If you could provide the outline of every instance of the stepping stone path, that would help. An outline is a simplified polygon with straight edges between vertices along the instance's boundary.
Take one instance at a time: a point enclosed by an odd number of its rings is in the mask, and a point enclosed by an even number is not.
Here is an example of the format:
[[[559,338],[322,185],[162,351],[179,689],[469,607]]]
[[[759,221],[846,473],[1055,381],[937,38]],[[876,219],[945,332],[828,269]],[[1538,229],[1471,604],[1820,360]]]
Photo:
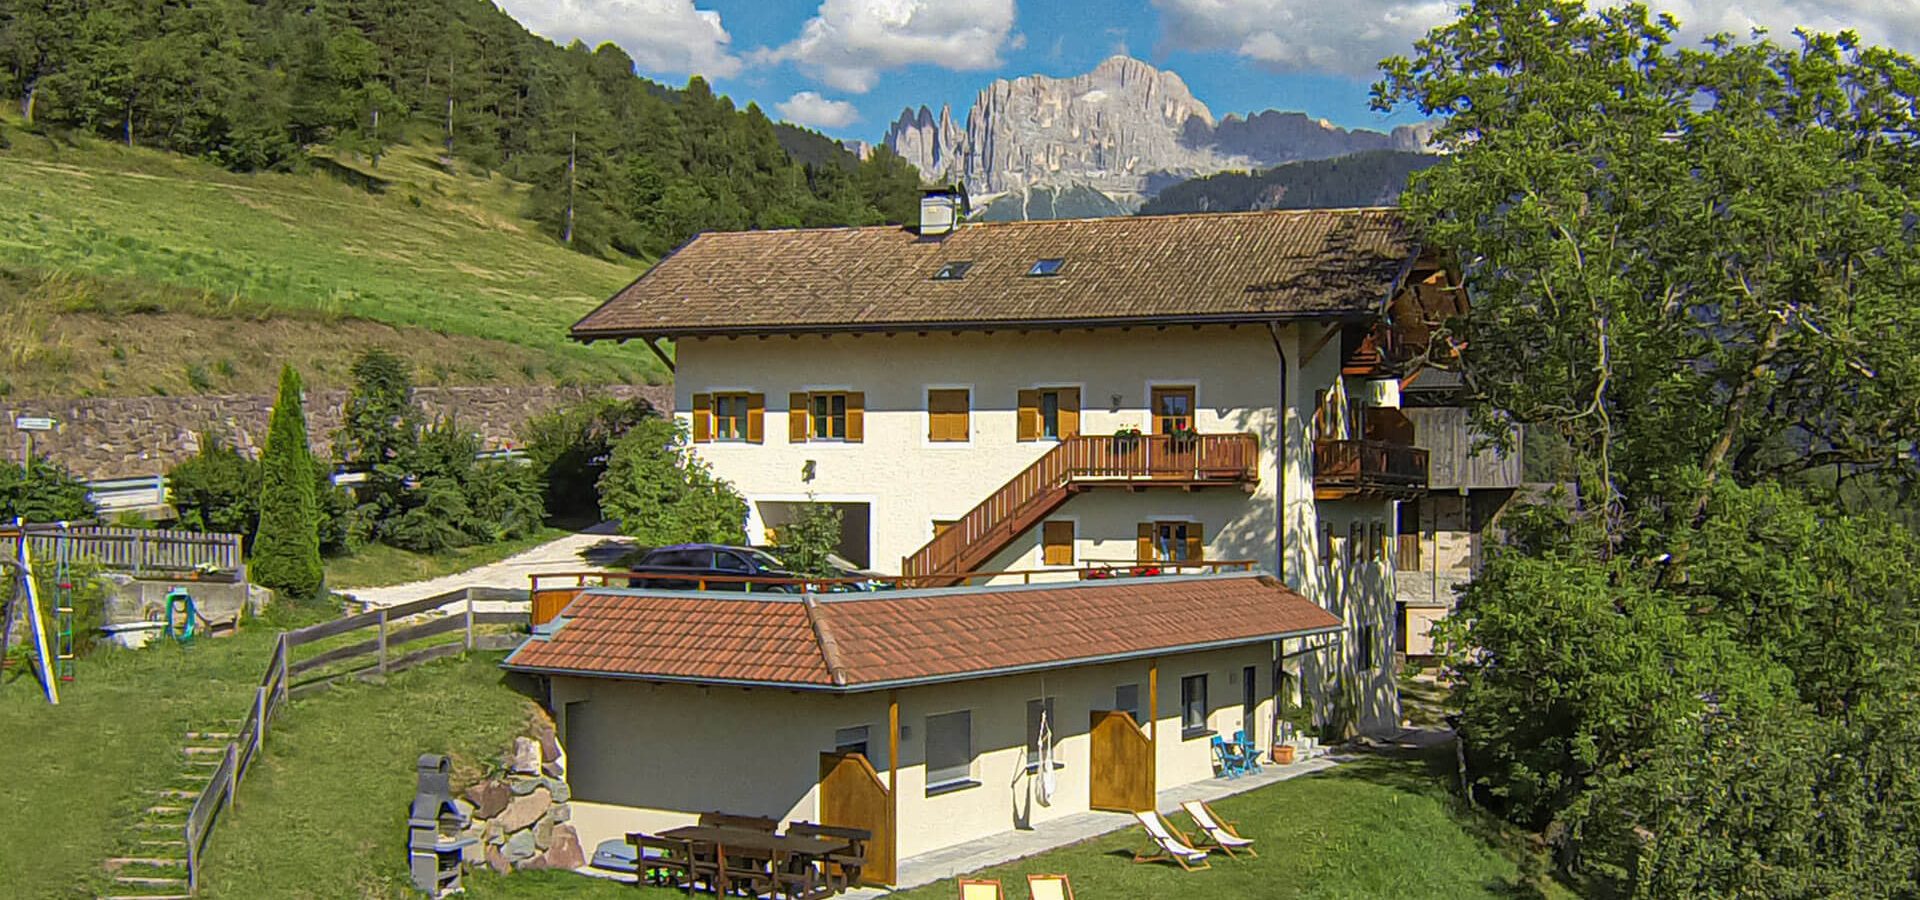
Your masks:
[[[224,755],[227,744],[236,738],[229,731],[188,731],[183,742],[180,770],[172,782],[148,789],[143,796],[144,807],[123,838],[120,852],[103,863],[110,883],[101,900],[186,900],[190,898],[184,825],[192,804],[209,782]],[[237,728],[238,720],[226,724],[230,728]]]

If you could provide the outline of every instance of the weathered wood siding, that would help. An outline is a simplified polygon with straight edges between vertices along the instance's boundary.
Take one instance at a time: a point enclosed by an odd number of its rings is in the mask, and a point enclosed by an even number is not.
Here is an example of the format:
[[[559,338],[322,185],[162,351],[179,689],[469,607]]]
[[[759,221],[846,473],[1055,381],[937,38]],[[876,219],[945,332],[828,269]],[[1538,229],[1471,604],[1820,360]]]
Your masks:
[[[1522,452],[1517,438],[1511,452],[1504,456],[1492,447],[1473,452],[1477,436],[1470,428],[1467,411],[1453,407],[1412,407],[1401,410],[1415,425],[1414,445],[1429,450],[1429,487],[1435,489],[1485,489],[1518,487],[1522,482]]]

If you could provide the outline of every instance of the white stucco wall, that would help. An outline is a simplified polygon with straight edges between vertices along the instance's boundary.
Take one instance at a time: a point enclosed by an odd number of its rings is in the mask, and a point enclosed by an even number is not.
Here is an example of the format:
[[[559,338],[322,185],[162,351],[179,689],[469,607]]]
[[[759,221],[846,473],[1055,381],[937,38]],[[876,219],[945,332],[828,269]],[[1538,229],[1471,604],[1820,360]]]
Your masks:
[[[1124,424],[1150,431],[1149,397],[1152,385],[1194,385],[1198,426],[1203,433],[1248,432],[1259,436],[1261,478],[1252,490],[1092,489],[1070,500],[1051,516],[1076,521],[1075,560],[1132,559],[1138,522],[1181,518],[1203,523],[1208,559],[1252,559],[1349,623],[1337,648],[1292,664],[1307,698],[1324,707],[1343,695],[1355,697],[1360,730],[1377,734],[1397,728],[1399,716],[1391,662],[1396,619],[1392,565],[1328,565],[1319,558],[1317,532],[1324,516],[1342,540],[1352,519],[1393,523],[1391,501],[1314,501],[1310,427],[1315,393],[1339,380],[1339,337],[1321,341],[1329,325],[1307,324],[1280,328],[1277,337],[1288,364],[1284,395],[1275,334],[1263,327],[893,335],[852,335],[688,340],[678,344],[675,409],[689,419],[693,393],[744,391],[765,394],[765,443],[702,443],[695,451],[754,504],[806,500],[870,503],[872,568],[890,573],[932,537],[932,521],[958,518],[1054,446],[1016,440],[1017,392],[1028,387],[1073,386],[1082,392],[1082,434],[1109,434]],[[787,404],[790,391],[853,390],[865,392],[865,440],[860,443],[787,442]],[[962,443],[928,442],[927,389],[953,387],[971,389],[970,441]],[[1039,528],[1022,535],[986,565],[985,570],[1041,568]],[[1397,386],[1350,378],[1348,392],[1380,406],[1398,403]],[[1372,625],[1376,665],[1362,674],[1354,664],[1363,627]],[[1286,434],[1284,475],[1277,453],[1283,418]],[[756,515],[747,523],[751,541],[764,538]],[[1355,676],[1336,685],[1340,671]],[[808,461],[814,477],[802,479]]]
[[[786,821],[818,818],[818,753],[832,749],[836,729],[868,725],[871,763],[887,778],[887,693],[834,695],[759,689],[709,688],[596,679],[554,678],[551,694],[569,757],[575,824],[587,846],[634,831],[655,831],[691,822],[705,810],[774,816]],[[1143,717],[1147,708],[1148,661],[1139,660],[899,690],[902,731],[898,780],[898,853],[903,857],[1088,810],[1089,764],[1087,735],[1092,711],[1112,709],[1117,685],[1138,684]],[[1271,740],[1271,646],[1256,645],[1160,659],[1158,786],[1162,788],[1214,777],[1209,739],[1181,739],[1180,694],[1182,676],[1208,675],[1209,727],[1228,737],[1242,726],[1242,669],[1252,665],[1256,673],[1255,741],[1263,747]],[[971,711],[976,786],[932,796],[925,794],[925,718],[962,709]],[[1057,791],[1049,805],[1040,805],[1030,794],[1034,779],[1025,770],[1027,700],[1053,696]]]

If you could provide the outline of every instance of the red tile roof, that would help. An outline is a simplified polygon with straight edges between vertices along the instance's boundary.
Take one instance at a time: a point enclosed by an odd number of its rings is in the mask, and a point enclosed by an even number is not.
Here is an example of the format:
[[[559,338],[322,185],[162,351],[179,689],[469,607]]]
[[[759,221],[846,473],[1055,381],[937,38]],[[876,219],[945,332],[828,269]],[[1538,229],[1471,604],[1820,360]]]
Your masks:
[[[936,240],[896,226],[708,233],[696,237],[576,324],[571,334],[577,339],[975,327],[1011,324],[1270,321],[1288,318],[1358,316],[1379,313],[1419,248],[1400,210],[1372,208],[1273,211],[968,224]],[[1064,259],[1057,276],[1028,277],[1037,259]],[[938,280],[932,277],[948,262],[973,263],[960,279]]]
[[[514,670],[714,683],[751,683],[854,691],[906,682],[948,680],[1270,640],[1336,628],[1341,620],[1268,575],[1234,575],[1124,579],[1029,586],[964,588],[816,598],[750,599],[638,590],[602,590],[583,593],[567,608],[562,625],[551,636],[528,639],[503,665]]]

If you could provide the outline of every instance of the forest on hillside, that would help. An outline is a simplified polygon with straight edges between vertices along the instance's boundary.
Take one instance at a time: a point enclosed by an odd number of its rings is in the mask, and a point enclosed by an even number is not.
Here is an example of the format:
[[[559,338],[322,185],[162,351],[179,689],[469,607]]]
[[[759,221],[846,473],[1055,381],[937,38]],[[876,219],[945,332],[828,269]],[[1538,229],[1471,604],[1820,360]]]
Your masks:
[[[240,171],[300,169],[312,164],[307,148],[325,144],[362,157],[377,172],[381,153],[398,142],[431,141],[442,149],[442,165],[502,173],[532,186],[527,213],[556,239],[587,253],[658,257],[699,231],[906,222],[915,210],[919,177],[910,165],[885,150],[864,161],[825,151],[826,137],[772,122],[755,104],[740,110],[696,76],[679,90],[635,76],[633,60],[614,44],[560,46],[534,35],[486,0],[14,0],[0,4],[0,85],[29,127],[85,132],[127,143],[204,157]]]
[[[1442,162],[1443,156],[1381,149],[1327,159],[1288,163],[1258,172],[1227,172],[1187,180],[1164,188],[1144,205],[1139,213],[1145,215],[1222,211],[1353,207],[1394,205],[1407,184],[1409,175]]]

